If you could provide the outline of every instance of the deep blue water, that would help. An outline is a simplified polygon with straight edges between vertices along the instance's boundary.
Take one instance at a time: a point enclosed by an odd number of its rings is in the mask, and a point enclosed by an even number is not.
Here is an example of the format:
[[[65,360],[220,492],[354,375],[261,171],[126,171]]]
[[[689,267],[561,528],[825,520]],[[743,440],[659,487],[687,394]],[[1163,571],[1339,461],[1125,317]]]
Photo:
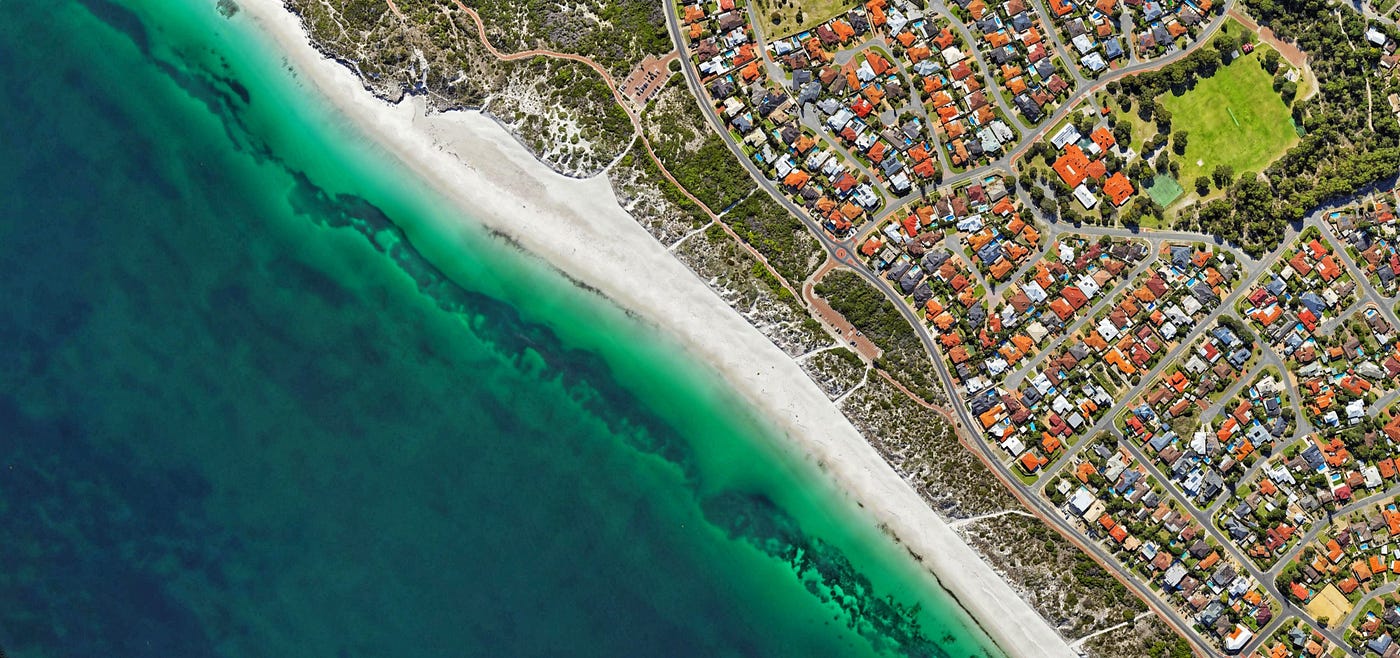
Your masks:
[[[486,234],[434,231],[453,222],[427,192],[315,103],[239,18],[223,19],[210,4],[88,0],[82,3],[0,3],[0,409],[0,644],[10,656],[667,656],[1000,655],[960,609],[894,545],[827,488],[812,466],[785,460],[768,432],[705,370],[601,300]]]

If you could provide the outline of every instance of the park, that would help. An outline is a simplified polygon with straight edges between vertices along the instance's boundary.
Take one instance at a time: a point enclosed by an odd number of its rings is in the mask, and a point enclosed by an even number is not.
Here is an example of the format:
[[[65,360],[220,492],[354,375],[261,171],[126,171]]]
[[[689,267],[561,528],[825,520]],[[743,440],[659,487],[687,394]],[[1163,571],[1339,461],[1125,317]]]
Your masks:
[[[1181,158],[1178,180],[1190,181],[1199,176],[1208,176],[1217,165],[1227,165],[1237,172],[1260,172],[1300,139],[1293,125],[1289,109],[1272,85],[1273,77],[1262,66],[1260,56],[1271,48],[1261,44],[1250,53],[1217,70],[1214,76],[1197,81],[1194,87],[1179,95],[1169,92],[1157,98],[1171,113],[1173,133],[1188,135],[1187,148]],[[1236,22],[1230,27],[1243,30]]]

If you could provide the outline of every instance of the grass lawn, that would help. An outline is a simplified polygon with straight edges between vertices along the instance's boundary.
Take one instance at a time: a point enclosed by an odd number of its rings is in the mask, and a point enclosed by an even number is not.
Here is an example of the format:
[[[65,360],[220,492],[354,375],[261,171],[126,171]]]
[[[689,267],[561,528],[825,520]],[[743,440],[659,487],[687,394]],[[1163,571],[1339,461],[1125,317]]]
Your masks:
[[[1186,154],[1172,158],[1181,162],[1180,178],[1188,181],[1209,173],[1217,164],[1229,164],[1237,174],[1247,171],[1258,172],[1300,140],[1292,124],[1289,110],[1272,87],[1272,78],[1259,64],[1259,54],[1269,47],[1261,44],[1254,52],[1220,68],[1212,78],[1198,81],[1194,88],[1179,96],[1168,93],[1158,98],[1171,113],[1173,132],[1189,132]]]
[[[770,38],[786,37],[817,26],[853,7],[855,3],[848,0],[755,0],[758,4],[760,27]],[[771,15],[776,11],[781,18],[776,26],[771,19]],[[802,20],[799,22],[797,17],[800,12]]]

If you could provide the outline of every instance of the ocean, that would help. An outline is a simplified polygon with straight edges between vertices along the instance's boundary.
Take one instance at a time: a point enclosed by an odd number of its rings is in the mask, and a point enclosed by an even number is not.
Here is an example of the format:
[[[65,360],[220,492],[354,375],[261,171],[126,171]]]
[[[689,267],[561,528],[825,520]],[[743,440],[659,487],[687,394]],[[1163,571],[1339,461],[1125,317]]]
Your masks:
[[[815,466],[786,457],[769,429],[708,371],[610,303],[460,217],[310,93],[231,2],[132,0],[0,4],[0,300],[0,573],[0,647],[8,656],[998,656],[1002,654],[938,583],[825,482]]]

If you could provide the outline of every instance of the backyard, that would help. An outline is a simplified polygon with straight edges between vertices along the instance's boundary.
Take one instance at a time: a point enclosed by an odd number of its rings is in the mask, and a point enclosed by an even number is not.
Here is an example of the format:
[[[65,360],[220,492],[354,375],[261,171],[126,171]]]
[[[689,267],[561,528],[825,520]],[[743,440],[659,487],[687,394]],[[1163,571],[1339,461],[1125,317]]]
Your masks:
[[[1261,44],[1253,52],[1219,68],[1213,77],[1198,81],[1194,88],[1179,96],[1167,92],[1158,99],[1171,112],[1173,133],[1188,132],[1188,142],[1185,154],[1179,158],[1181,164],[1179,180],[1193,181],[1197,176],[1207,175],[1219,164],[1232,166],[1235,172],[1258,172],[1300,140],[1291,123],[1290,111],[1272,87],[1272,76],[1260,66],[1259,56],[1269,47]]]

